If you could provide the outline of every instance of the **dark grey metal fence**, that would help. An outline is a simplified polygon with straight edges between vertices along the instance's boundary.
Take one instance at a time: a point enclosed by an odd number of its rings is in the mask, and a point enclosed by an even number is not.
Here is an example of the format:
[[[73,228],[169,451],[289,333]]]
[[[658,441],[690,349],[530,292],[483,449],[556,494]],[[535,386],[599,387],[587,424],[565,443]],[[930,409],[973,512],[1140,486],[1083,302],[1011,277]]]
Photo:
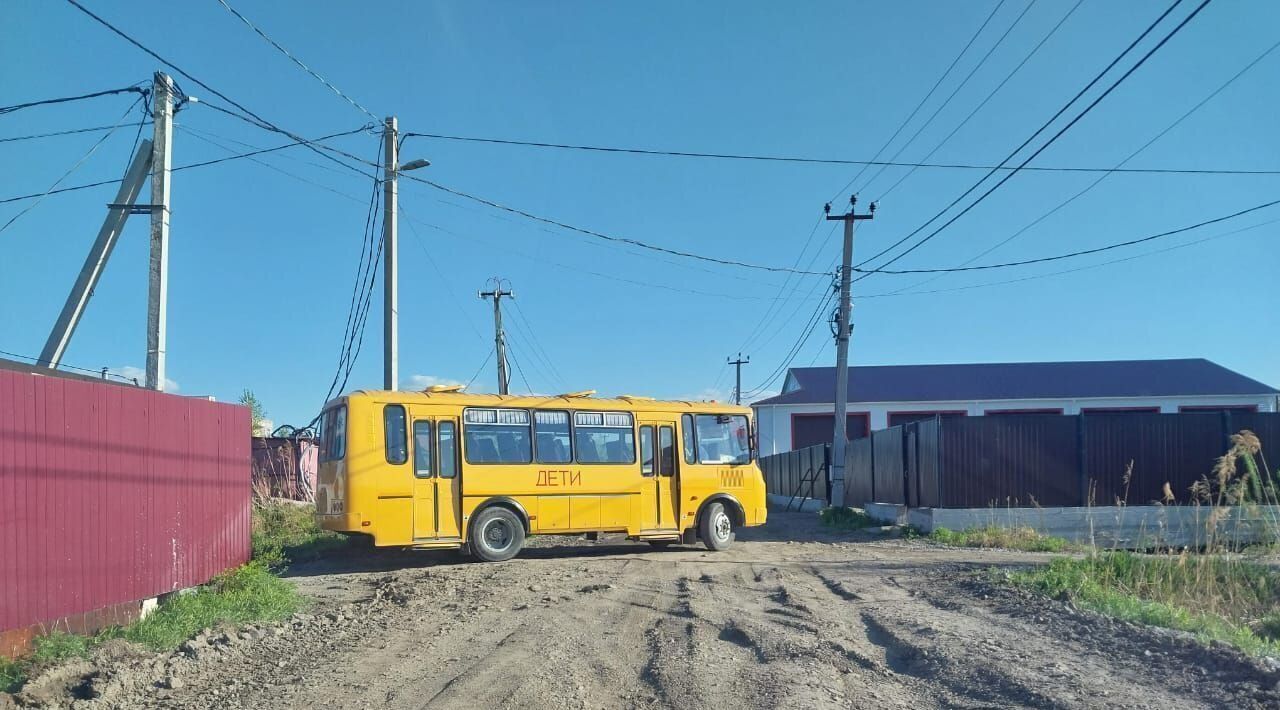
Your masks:
[[[1190,412],[1178,414],[1094,414],[1071,416],[1036,415],[937,419],[915,422],[875,432],[871,438],[851,442],[847,451],[845,505],[860,507],[868,502],[904,503],[913,507],[945,507],[1110,505],[1118,500],[1137,505],[1162,499],[1166,483],[1177,502],[1189,502],[1191,485],[1210,473],[1215,460],[1229,448],[1229,436],[1244,428],[1256,432],[1273,461],[1280,461],[1280,413],[1229,413]]]
[[[759,458],[759,464],[765,477],[767,493],[771,494],[802,498],[809,497],[824,500],[828,499],[828,489],[829,445],[820,444],[792,451],[767,456]]]

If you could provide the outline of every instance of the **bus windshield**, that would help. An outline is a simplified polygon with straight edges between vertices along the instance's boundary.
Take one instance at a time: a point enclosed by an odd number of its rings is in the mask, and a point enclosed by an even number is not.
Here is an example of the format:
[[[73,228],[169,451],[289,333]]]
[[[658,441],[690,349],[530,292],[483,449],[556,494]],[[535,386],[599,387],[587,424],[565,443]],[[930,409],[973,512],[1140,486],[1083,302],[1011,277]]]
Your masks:
[[[749,463],[751,459],[749,434],[747,417],[743,415],[700,415],[696,416],[697,436],[697,445],[699,453],[699,462],[703,464],[742,464]]]

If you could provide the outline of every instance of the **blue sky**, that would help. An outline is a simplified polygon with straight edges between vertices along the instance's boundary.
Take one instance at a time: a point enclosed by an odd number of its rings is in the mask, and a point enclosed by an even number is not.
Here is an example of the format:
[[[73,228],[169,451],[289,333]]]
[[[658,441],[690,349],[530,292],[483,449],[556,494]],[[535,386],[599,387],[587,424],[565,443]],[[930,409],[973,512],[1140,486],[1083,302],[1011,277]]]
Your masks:
[[[314,3],[237,1],[232,4],[320,73],[380,116],[395,114],[406,131],[665,149],[868,159],[886,142],[998,2],[594,3]],[[743,389],[759,387],[800,336],[823,286],[755,271],[712,265],[616,247],[405,182],[402,188],[401,372],[405,384],[470,380],[491,348],[491,309],[474,294],[493,275],[509,280],[519,299],[507,320],[517,363],[512,391],[596,390],[661,396],[726,396],[732,386],[726,355],[750,354]],[[1276,209],[1149,244],[1063,262],[942,278],[878,275],[856,284],[859,298],[906,289],[939,292],[859,299],[854,312],[853,362],[871,364],[1182,357],[1206,357],[1271,384],[1280,384],[1276,307],[1277,224],[1111,265],[1004,285],[954,289],[1087,266],[1185,244],[1280,217]],[[168,373],[182,392],[231,399],[251,387],[277,423],[307,421],[334,375],[371,183],[297,148],[239,161],[174,175]],[[825,201],[859,171],[850,167],[581,153],[411,138],[402,157],[432,160],[423,176],[490,199],[587,228],[716,257],[783,266],[795,264]],[[1155,135],[1279,39],[1280,4],[1217,0],[1032,165],[1110,167]],[[215,2],[89,2],[87,6],[217,89],[290,131],[313,137],[358,127],[369,120],[262,41]],[[1084,1],[1039,51],[931,160],[988,164],[1001,160],[1161,13],[1168,3]],[[977,263],[1033,258],[1147,236],[1278,198],[1280,176],[1116,175]],[[38,354],[115,190],[108,186],[49,197],[0,234],[0,351]],[[0,53],[0,104],[120,87],[149,78],[158,63],[62,2],[8,2]],[[1280,133],[1276,133],[1278,50],[1129,163],[1129,167],[1267,169],[1280,168]],[[133,218],[64,360],[85,367],[137,368],[145,364],[146,222]],[[1097,178],[1089,173],[1022,173],[896,267],[956,266],[1017,231]],[[917,227],[981,176],[974,171],[921,169],[884,197],[906,168],[890,168],[861,190],[863,202],[882,197],[876,220],[859,226],[856,255],[871,255]],[[1039,0],[898,159],[920,160],[974,108],[1074,5],[1074,1]],[[0,196],[41,192],[86,153],[100,133],[0,144]],[[288,142],[197,104],[178,114],[175,165],[227,156],[204,137],[241,151]],[[119,96],[0,115],[0,137],[116,123],[133,98]],[[896,153],[1027,6],[1007,0],[940,88],[882,157]],[[133,129],[120,129],[62,184],[118,178],[134,141]],[[381,312],[377,299],[349,388],[381,386]],[[822,225],[800,263],[827,270],[838,254],[838,235]],[[822,324],[793,364],[831,363],[835,354]],[[332,143],[373,160],[377,138],[359,133]],[[790,299],[759,329],[766,308],[781,291]],[[473,387],[495,388],[491,362]],[[0,224],[28,204],[0,204]],[[188,94],[217,99],[178,76]]]

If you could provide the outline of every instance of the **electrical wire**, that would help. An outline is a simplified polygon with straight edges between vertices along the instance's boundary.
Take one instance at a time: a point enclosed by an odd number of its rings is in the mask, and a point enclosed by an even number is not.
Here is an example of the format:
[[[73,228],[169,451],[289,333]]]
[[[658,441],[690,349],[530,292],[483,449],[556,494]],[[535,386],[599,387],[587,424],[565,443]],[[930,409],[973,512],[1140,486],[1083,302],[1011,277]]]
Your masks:
[[[139,385],[137,378],[132,378],[110,371],[109,368],[102,368],[97,370],[69,364],[65,362],[60,362],[55,369],[70,369],[92,374],[102,379],[116,378],[124,382],[130,382],[135,385]],[[40,359],[35,356],[0,350],[0,355],[29,360],[38,365]],[[102,376],[105,371],[105,377]]]
[[[1000,0],[990,13],[930,89],[884,144],[875,153],[873,160],[877,160],[909,124],[950,74],[959,62],[1004,4],[1006,0]],[[859,180],[870,166],[864,166],[827,202],[834,202],[851,186]]]
[[[516,320],[523,323],[524,330],[527,334],[533,352],[536,358],[540,359],[546,367],[556,382],[563,389],[568,390],[567,383],[555,363],[555,359],[549,356],[541,341],[537,336],[537,330],[524,312],[519,300],[513,298],[512,302],[515,307],[513,312],[517,316]]]
[[[894,161],[919,138],[923,131],[929,127],[938,116],[986,63],[992,54],[1002,45],[1004,41],[1020,23],[1034,5],[1034,0],[1026,5],[1022,11],[997,39],[952,91],[934,111],[898,149],[889,159]],[[870,188],[888,167],[882,165],[867,181],[862,187],[858,188],[855,192],[862,192]]]
[[[203,167],[228,161],[248,158],[252,161],[279,170],[274,166],[251,159],[258,154],[281,150],[292,147],[313,144],[320,140],[352,134],[364,130],[364,127],[347,132],[334,134],[323,139],[304,140],[267,149],[259,149],[245,153],[236,154],[216,160],[178,166],[172,168],[171,173],[199,167]],[[51,190],[44,193],[36,193],[0,199],[1,204],[37,198],[44,196],[89,189],[106,185],[119,183],[120,179],[112,179]],[[217,146],[226,150],[232,150],[222,146]],[[217,145],[205,138],[206,142]],[[293,177],[303,180],[294,174]],[[372,176],[364,175],[367,179]]]
[[[224,0],[217,0],[222,6],[272,46],[283,54],[295,64],[321,83],[342,99],[371,118],[375,122],[379,121],[377,116],[335,86],[329,81],[309,67],[284,47],[269,36],[261,29]]]
[[[717,264],[775,273],[789,273],[805,275],[827,275],[823,272],[801,271],[785,267],[763,265],[693,253],[647,243],[636,239],[611,235],[594,230],[576,226],[550,218],[541,216],[474,195],[410,174],[404,174],[399,177],[424,184],[441,191],[532,220],[611,242],[627,244],[651,251]]]
[[[413,137],[453,141],[580,151],[672,157],[811,164],[896,167],[964,170],[990,170],[1011,171],[1016,169],[1010,166],[975,163],[938,163],[843,159],[751,154],[682,151],[569,144],[417,132],[401,133],[402,138]],[[1245,170],[1206,168],[1202,169],[1184,168],[1129,168],[1119,172],[1138,174],[1246,175],[1280,175],[1280,170]],[[1020,170],[1026,172],[1072,173],[1112,172],[1112,168],[1096,167],[1043,166],[1028,166]]]
[[[306,142],[306,139],[263,118],[246,107],[163,57],[103,18],[87,8],[77,0],[66,0],[83,13],[137,48],[176,72],[189,79],[197,85],[232,105],[254,120],[250,122],[266,130],[282,134],[304,144],[308,148],[330,160],[350,169],[355,169],[315,146]],[[236,115],[226,109],[217,108],[231,115]],[[215,107],[202,99],[199,103]],[[237,116],[247,120],[245,116]]]
[[[144,94],[147,90],[138,84],[131,86],[79,95],[41,100],[8,106],[0,107],[0,115],[6,114],[33,107],[45,105],[51,105],[125,93],[133,93]]]
[[[439,266],[427,248],[425,241],[418,232],[414,224],[417,220],[413,219],[405,209],[402,202],[398,204],[399,212],[410,232],[432,268],[445,286],[445,292],[453,302],[454,308],[466,323],[478,340],[484,342],[486,339],[474,323],[469,311],[463,307],[450,280],[445,273]]]
[[[993,97],[1013,78],[1075,12],[1084,1],[1078,0],[1074,4],[1022,59],[987,95],[984,99],[970,111],[966,117],[929,151],[922,160],[920,165],[913,166],[878,197],[876,201],[883,200],[921,167],[926,167],[927,161],[988,104]],[[1070,172],[1066,169],[1028,166],[1023,170],[1054,170],[1062,172]]]
[[[898,261],[935,237],[1008,181],[1023,167],[1045,150],[1086,115],[1140,67],[1196,16],[1212,0],[1203,0],[1199,5],[1121,76],[1018,166],[966,207],[928,235],[881,266],[887,266]],[[1184,0],[1176,0],[1153,23],[1102,71],[1033,134],[1000,163],[1006,163],[1046,129],[1073,104],[1098,82]],[[934,216],[908,235],[857,265],[862,266],[894,249],[921,231],[976,189],[996,171],[991,171]],[[865,279],[872,274],[864,273],[855,280]]]
[[[475,373],[468,381],[463,390],[469,389],[482,372],[494,355],[496,351],[496,345],[491,347],[488,354]]]
[[[82,128],[19,136],[4,137],[0,139],[0,143],[23,141],[70,135],[104,131],[109,130],[115,130],[118,126],[110,125],[108,126],[99,126]],[[143,121],[141,125],[149,125],[150,121]]]
[[[515,356],[515,349],[512,342],[509,338],[506,343],[508,356],[512,362],[516,367],[516,369],[525,385],[527,391],[530,395],[534,395],[534,390],[530,385],[517,358]]]
[[[59,184],[82,166],[121,126],[125,125],[126,119],[136,106],[145,99],[145,95],[135,100],[125,111],[112,129],[100,137],[81,158],[59,176],[44,192],[34,196],[34,201],[24,207],[6,221],[0,228],[1,234],[20,218],[31,211],[44,201],[48,196],[55,193]]]
[[[1184,243],[1125,257],[1069,269],[1026,276],[1019,278],[922,291],[901,291],[855,296],[856,300],[949,293],[1025,282],[1062,275],[1070,274],[1116,264],[1128,262],[1161,254],[1254,230],[1280,222],[1279,218],[1219,234]]]
[[[1280,198],[1225,215],[1171,230],[1135,239],[1110,244],[1100,247],[1051,256],[994,264],[943,268],[887,270],[883,269],[866,270],[854,268],[855,272],[867,274],[872,273],[896,274],[946,273],[987,270],[1022,266],[1055,261],[1103,252],[1156,240],[1232,219],[1280,204]]]
[[[1175,128],[1268,56],[1280,46],[1280,41],[1274,43],[1250,62],[1138,148],[1114,166],[1119,168],[1140,154]],[[966,266],[1002,247],[1095,188],[1113,173],[1104,173],[1088,185],[1019,229],[1009,236],[962,262],[959,266]],[[899,291],[913,290],[942,277],[940,274],[911,285],[901,287]]]

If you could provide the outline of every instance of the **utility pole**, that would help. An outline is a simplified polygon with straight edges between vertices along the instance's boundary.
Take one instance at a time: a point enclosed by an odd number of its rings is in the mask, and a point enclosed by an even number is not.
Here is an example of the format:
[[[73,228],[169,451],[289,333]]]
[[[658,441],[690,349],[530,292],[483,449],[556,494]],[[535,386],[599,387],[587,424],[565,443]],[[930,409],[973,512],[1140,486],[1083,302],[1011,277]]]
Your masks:
[[[170,228],[170,183],[172,148],[173,86],[171,78],[162,72],[156,72],[153,81],[153,132],[151,170],[150,241],[146,375],[146,387],[159,391],[164,390],[166,363],[168,264]]]
[[[847,426],[846,417],[848,394],[848,353],[850,330],[851,299],[850,295],[854,230],[857,221],[873,219],[876,206],[873,202],[868,213],[860,215],[856,214],[856,194],[850,197],[850,210],[844,215],[830,215],[830,203],[823,206],[827,221],[844,221],[842,264],[840,274],[840,296],[838,316],[835,409],[835,418],[830,481],[830,505],[843,508],[844,496],[845,451],[847,440]]]
[[[734,391],[734,401],[736,405],[741,405],[741,375],[742,365],[749,363],[749,355],[745,360],[740,352],[737,360],[731,360],[727,359],[727,364],[736,366],[736,383]]]
[[[152,155],[152,142],[143,140],[124,176],[114,202],[108,205],[107,216],[71,290],[58,319],[45,344],[37,363],[42,366],[56,369],[68,346],[79,321],[83,316],[92,295],[130,214],[151,212],[149,206],[139,206],[135,204],[150,170]]]
[[[515,298],[514,292],[502,289],[502,280],[496,276],[493,280],[494,286],[493,290],[477,292],[480,299],[492,298],[494,311],[495,343],[495,349],[497,362],[499,394],[504,395],[508,394],[509,377],[507,364],[505,338],[505,333],[502,322],[501,307],[501,298],[506,297]]]
[[[398,236],[397,213],[398,188],[397,179],[399,169],[398,162],[399,143],[397,117],[385,118],[384,137],[384,194],[383,198],[384,256],[384,389],[394,391],[398,389]]]

